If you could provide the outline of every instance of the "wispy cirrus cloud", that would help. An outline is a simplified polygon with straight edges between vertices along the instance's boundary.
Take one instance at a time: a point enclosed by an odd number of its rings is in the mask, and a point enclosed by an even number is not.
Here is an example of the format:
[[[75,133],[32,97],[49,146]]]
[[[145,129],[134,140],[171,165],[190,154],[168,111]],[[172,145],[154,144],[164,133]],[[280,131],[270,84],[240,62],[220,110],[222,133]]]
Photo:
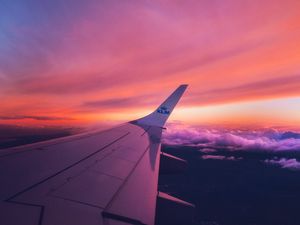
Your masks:
[[[224,88],[214,89],[207,91],[202,92],[198,92],[195,96],[201,96],[201,103],[226,102],[231,102],[236,100],[239,101],[250,98],[255,99],[264,97],[268,97],[278,95],[280,98],[280,93],[284,92],[296,96],[300,87],[300,74],[292,75],[287,74],[286,76],[264,79],[257,81],[236,86],[232,86]]]
[[[123,107],[122,108],[138,107],[136,106],[142,107],[152,105],[152,106],[156,104],[156,96],[154,95],[150,95],[142,94],[137,96],[123,97],[119,97],[107,99],[99,100],[87,101],[82,104],[81,107],[86,108],[96,109],[99,108],[107,108],[111,109]]]
[[[112,99],[104,100],[93,101],[89,101],[82,104],[83,107],[92,108],[107,108],[107,107],[111,108],[123,106],[129,107],[135,104],[137,104],[138,100],[133,98],[116,98]]]

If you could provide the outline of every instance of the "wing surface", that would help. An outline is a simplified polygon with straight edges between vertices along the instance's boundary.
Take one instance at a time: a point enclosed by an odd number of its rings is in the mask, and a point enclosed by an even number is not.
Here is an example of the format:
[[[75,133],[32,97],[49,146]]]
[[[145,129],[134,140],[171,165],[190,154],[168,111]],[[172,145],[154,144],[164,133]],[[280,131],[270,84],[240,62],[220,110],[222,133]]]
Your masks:
[[[105,131],[95,131],[82,134],[24,146],[12,148],[0,151],[0,220],[3,225],[94,225],[109,224],[154,224],[160,156],[160,143],[163,126],[162,122],[154,124],[155,118],[151,118],[151,124],[142,119],[126,123]],[[173,93],[172,98],[164,102],[164,110],[171,112],[184,91],[181,86],[179,95],[177,90]],[[160,106],[154,113],[159,113]]]

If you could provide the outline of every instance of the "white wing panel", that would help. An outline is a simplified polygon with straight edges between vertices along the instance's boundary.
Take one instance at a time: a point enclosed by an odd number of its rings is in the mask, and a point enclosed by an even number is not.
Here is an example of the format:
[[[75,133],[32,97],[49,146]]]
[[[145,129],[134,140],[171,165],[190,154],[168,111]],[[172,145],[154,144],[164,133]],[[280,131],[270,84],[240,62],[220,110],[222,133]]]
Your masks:
[[[154,224],[160,153],[160,144],[162,127],[186,88],[186,85],[181,85],[155,112],[143,118],[106,131],[98,132],[91,132],[83,134],[0,151],[0,223],[6,225],[93,225]]]
[[[13,149],[11,154],[0,157],[0,183],[6,185],[2,185],[0,191],[0,199],[7,199],[29,187],[62,171],[66,170],[71,166],[77,163],[95,152],[100,151],[107,146],[120,139],[124,138],[128,133],[128,132],[115,129],[88,136],[81,139],[55,145],[48,146],[48,142],[43,146],[41,151],[41,147],[40,143],[36,149],[34,144],[29,149],[25,148],[21,150],[24,152],[15,154]]]
[[[154,224],[155,216],[155,212],[159,166],[160,152],[160,143],[156,141],[159,140],[161,135],[161,128],[155,127],[149,127],[146,135],[150,143],[144,151],[134,169],[125,181],[120,190],[108,206],[104,210],[108,218],[121,221],[132,221],[132,223],[143,224]]]
[[[9,157],[11,162],[20,164],[9,173],[17,177],[13,182],[5,176],[0,178],[10,180],[5,188],[0,190],[4,201],[1,207],[10,211],[10,218],[4,218],[8,221],[24,217],[25,211],[32,218],[40,224],[46,225],[61,224],[86,224],[78,218],[84,218],[89,215],[91,220],[89,224],[104,224],[103,212],[124,201],[129,201],[124,197],[123,191],[128,197],[136,195],[135,187],[129,194],[127,185],[134,186],[136,175],[141,176],[136,184],[141,186],[144,175],[149,178],[148,182],[151,186],[143,184],[145,188],[141,193],[149,194],[147,190],[151,187],[154,194],[148,196],[151,201],[151,209],[144,220],[151,221],[147,218],[154,218],[154,213],[156,197],[157,171],[152,164],[157,164],[155,157],[151,165],[150,153],[151,137],[146,130],[151,128],[149,126],[143,127],[128,123],[109,131],[100,133],[71,142],[40,146],[38,150],[32,150],[22,149],[22,153],[7,155],[0,158],[4,163],[0,166],[10,168],[6,161]],[[147,211],[143,196],[141,199],[134,198],[127,204],[136,203],[132,210],[141,210],[143,206]],[[18,224],[32,224],[32,221],[25,220]],[[127,212],[113,211],[125,217]],[[128,214],[135,220],[139,219],[138,215]],[[150,170],[142,172],[136,173],[137,169]],[[137,166],[142,162],[150,166]],[[114,222],[124,222],[123,220],[114,220]],[[27,160],[34,163],[29,166]],[[34,176],[32,171],[38,171]],[[13,205],[16,209],[9,208]],[[23,210],[17,210],[20,206]],[[158,150],[158,146],[154,149]]]

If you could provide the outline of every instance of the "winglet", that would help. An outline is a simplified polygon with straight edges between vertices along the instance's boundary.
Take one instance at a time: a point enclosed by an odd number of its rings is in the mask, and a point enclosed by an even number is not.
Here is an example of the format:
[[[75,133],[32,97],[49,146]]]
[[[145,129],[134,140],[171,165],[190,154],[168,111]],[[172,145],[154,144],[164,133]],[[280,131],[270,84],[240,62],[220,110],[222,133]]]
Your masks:
[[[148,115],[142,118],[135,121],[136,123],[146,125],[163,127],[165,123],[175,107],[181,97],[186,89],[188,85],[184,84],[185,85],[181,85],[166,99],[155,111]]]

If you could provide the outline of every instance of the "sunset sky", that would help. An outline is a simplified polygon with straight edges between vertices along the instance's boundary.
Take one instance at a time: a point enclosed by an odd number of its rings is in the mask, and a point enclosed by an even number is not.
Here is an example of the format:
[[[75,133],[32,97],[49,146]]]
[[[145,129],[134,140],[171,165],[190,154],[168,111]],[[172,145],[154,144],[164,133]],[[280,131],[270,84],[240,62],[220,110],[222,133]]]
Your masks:
[[[65,0],[0,0],[0,124],[28,125],[87,125],[104,122],[112,123],[126,121],[140,117],[152,111],[179,85],[183,83],[189,84],[189,88],[172,116],[171,120],[194,124],[255,125],[266,126],[300,126],[300,0],[206,0],[184,1],[167,0],[163,1]]]

